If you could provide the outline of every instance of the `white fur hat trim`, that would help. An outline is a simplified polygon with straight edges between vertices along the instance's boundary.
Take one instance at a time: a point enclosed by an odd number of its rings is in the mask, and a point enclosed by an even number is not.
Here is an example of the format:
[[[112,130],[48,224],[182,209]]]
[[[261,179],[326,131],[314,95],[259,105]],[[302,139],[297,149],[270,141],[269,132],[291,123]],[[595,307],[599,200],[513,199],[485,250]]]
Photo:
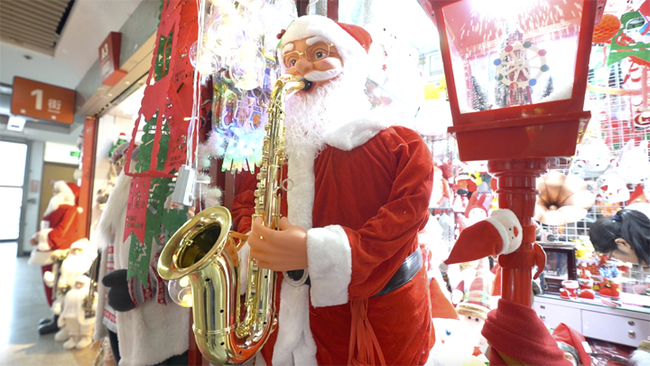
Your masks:
[[[321,36],[334,44],[338,53],[341,57],[344,63],[367,64],[368,60],[368,54],[361,44],[338,24],[332,20],[324,16],[318,15],[306,15],[298,18],[290,24],[282,37],[278,46],[278,51],[282,54],[285,45],[291,42],[316,36]]]
[[[522,242],[523,238],[522,227],[514,212],[508,209],[499,209],[491,212],[490,217],[485,220],[493,224],[498,231],[503,240],[503,249],[499,254],[508,254],[513,252],[518,249]]]

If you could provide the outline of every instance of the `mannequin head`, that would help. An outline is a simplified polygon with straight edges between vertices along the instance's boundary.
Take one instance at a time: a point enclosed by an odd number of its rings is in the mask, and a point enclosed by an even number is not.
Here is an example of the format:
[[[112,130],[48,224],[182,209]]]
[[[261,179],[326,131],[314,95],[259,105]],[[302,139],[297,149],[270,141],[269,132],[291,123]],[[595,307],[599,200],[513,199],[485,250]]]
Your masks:
[[[619,211],[611,217],[604,217],[597,220],[590,228],[590,239],[596,251],[600,253],[610,254],[610,256],[618,259],[636,264],[646,265],[650,264],[650,219],[644,214],[639,211],[624,209]]]

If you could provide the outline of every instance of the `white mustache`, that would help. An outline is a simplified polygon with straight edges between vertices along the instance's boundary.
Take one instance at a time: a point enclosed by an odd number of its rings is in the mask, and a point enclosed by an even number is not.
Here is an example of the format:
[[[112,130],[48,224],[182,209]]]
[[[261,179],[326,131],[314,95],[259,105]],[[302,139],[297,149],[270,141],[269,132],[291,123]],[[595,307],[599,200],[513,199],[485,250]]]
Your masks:
[[[343,71],[343,67],[338,67],[325,71],[312,71],[303,76],[306,80],[314,82],[319,81],[325,81],[333,78],[339,75]]]

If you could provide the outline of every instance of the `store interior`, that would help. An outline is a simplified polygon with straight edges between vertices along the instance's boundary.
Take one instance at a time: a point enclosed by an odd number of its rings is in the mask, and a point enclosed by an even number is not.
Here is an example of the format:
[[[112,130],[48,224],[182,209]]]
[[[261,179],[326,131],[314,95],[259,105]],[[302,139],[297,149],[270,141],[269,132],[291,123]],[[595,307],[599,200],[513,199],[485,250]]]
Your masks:
[[[637,210],[650,218],[650,100],[648,96],[650,56],[633,45],[650,43],[650,36],[645,33],[650,22],[650,1],[606,0],[590,49],[583,109],[591,114],[581,131],[572,155],[545,155],[546,169],[534,179],[535,199],[533,219],[535,242],[545,250],[545,267],[532,266],[530,273],[542,272],[531,281],[533,309],[551,332],[562,323],[578,331],[589,344],[592,365],[625,365],[643,341],[650,341],[650,266],[618,260],[613,253],[598,253],[588,237],[591,226],[602,217],[613,217],[620,209]],[[467,153],[459,145],[452,115],[502,109],[519,104],[503,104],[499,75],[507,77],[509,72],[492,68],[494,59],[505,60],[510,52],[499,43],[518,34],[508,26],[506,8],[485,8],[486,1],[473,1],[473,11],[503,27],[500,38],[464,65],[453,64],[454,74],[471,69],[473,81],[456,80],[456,87],[465,98],[450,97],[444,64],[437,28],[423,9],[422,1],[401,1],[399,8],[389,1],[342,1],[337,2],[339,21],[365,26],[384,50],[383,68],[368,80],[369,97],[379,106],[388,107],[401,118],[400,123],[417,131],[430,149],[435,166],[429,223],[419,236],[429,277],[438,282],[443,293],[456,308],[466,302],[478,279],[488,297],[482,306],[493,311],[500,296],[495,272],[496,255],[450,265],[444,274],[439,265],[448,257],[462,232],[500,208],[497,179],[490,168],[489,159],[462,159]],[[257,42],[252,53],[246,40],[236,46],[227,46],[226,28],[232,37],[279,28],[296,14],[294,6],[287,12],[288,1],[257,1],[265,6],[259,11],[239,12],[241,23],[226,23],[216,16],[237,1],[214,1],[211,10],[205,10],[205,33],[218,28],[218,47],[183,44],[189,55],[185,63],[201,73],[202,78],[186,79],[186,85],[193,85],[192,94],[177,95],[194,100],[186,110],[187,150],[184,163],[197,171],[194,209],[198,212],[217,203],[230,206],[238,178],[259,164],[256,148],[265,119],[261,114],[269,91],[269,81],[279,70],[272,64],[275,36]],[[115,160],[110,158],[123,143],[164,146],[165,157],[173,161],[175,140],[160,140],[174,133],[155,134],[142,109],[148,79],[145,74],[97,116],[88,234],[91,242],[118,176]],[[564,89],[574,76],[571,67],[577,60],[568,60],[562,50],[572,46],[571,27],[564,36],[537,37],[539,48],[528,48],[531,69],[550,65],[550,71],[542,70],[514,97],[525,101],[507,103],[535,104]],[[469,344],[455,324],[434,321],[438,337],[435,352],[441,364],[454,365],[461,353],[467,360],[476,346],[484,353],[488,344]],[[137,167],[140,173],[160,171],[177,173],[179,169],[167,167],[159,154],[158,166]],[[328,14],[326,1],[309,1],[305,10],[311,14]],[[508,10],[526,13],[529,1],[508,2]],[[511,142],[486,138],[482,143],[489,151]],[[227,120],[231,105],[244,115]],[[155,78],[161,64],[154,60],[151,73]],[[166,197],[153,197],[163,202],[172,195],[165,190]],[[176,117],[170,106],[169,121]],[[544,58],[540,67],[531,63]],[[457,111],[452,113],[455,98]]]

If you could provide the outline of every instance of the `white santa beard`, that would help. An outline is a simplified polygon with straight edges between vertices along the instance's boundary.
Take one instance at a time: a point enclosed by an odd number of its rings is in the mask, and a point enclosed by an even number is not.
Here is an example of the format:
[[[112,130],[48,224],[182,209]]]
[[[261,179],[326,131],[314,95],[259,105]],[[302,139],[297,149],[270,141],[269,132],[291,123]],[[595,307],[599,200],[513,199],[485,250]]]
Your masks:
[[[66,196],[62,193],[56,193],[50,200],[47,207],[45,213],[44,211],[44,216],[48,215],[57,209],[58,209],[61,204],[63,204],[67,203],[66,200]]]
[[[325,146],[325,137],[327,133],[336,129],[339,125],[352,119],[357,115],[367,111],[371,107],[363,85],[359,83],[359,78],[345,77],[349,70],[345,69],[339,76],[325,84],[317,86],[315,90],[304,93],[298,92],[287,101],[286,132],[286,143],[288,155],[294,159],[313,159]]]

